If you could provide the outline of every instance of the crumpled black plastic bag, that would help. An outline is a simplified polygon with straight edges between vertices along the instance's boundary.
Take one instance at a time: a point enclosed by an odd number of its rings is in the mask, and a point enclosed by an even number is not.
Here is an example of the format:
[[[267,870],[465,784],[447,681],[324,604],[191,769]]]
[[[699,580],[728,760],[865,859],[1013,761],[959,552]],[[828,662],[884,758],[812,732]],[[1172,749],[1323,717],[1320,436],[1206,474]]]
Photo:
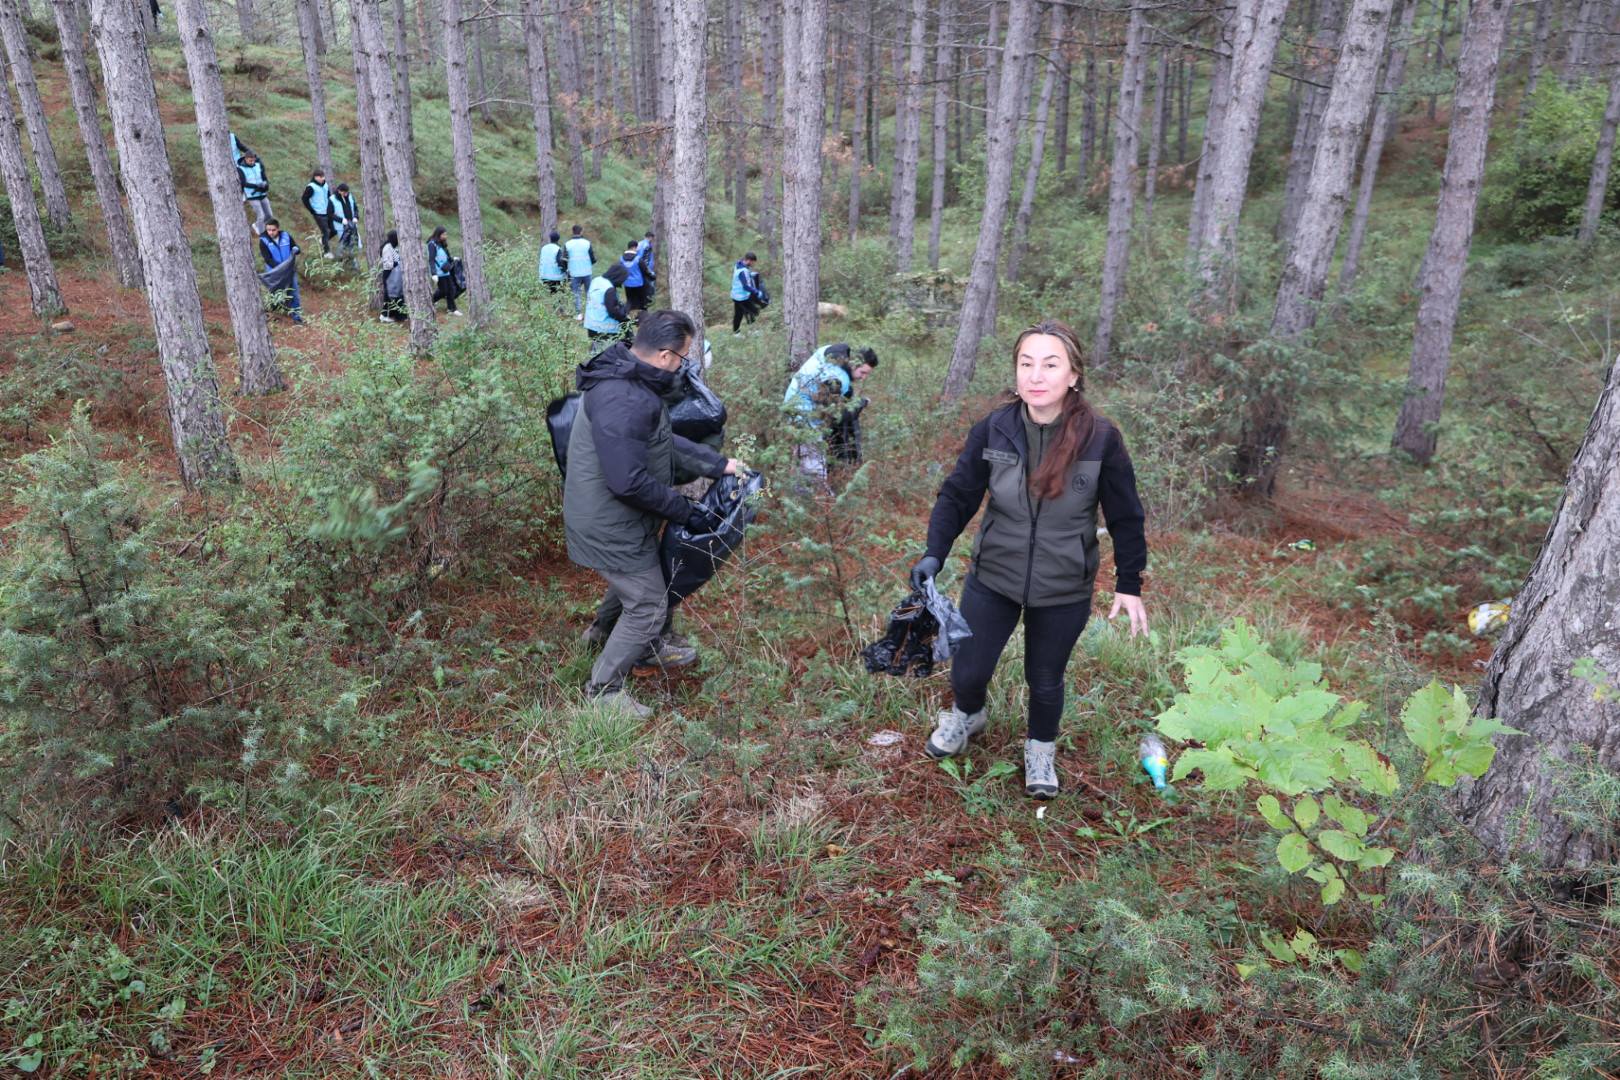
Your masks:
[[[560,472],[565,478],[569,442],[576,417],[582,403],[582,394],[575,392],[554,400],[547,405],[546,420],[555,459]]]
[[[712,532],[693,534],[682,524],[672,522],[665,528],[660,547],[660,556],[671,602],[682,600],[696,592],[742,544],[747,526],[753,522],[757,514],[752,497],[763,489],[765,481],[761,473],[749,473],[741,477],[728,475],[718,479],[700,501],[722,521],[720,527]]]
[[[941,593],[930,578],[921,590],[913,590],[891,613],[885,636],[861,649],[861,655],[868,673],[899,676],[926,677],[932,674],[935,665],[947,662],[956,652],[962,641],[971,636],[971,630],[953,603]]]
[[[727,411],[723,402],[706,384],[702,377],[699,364],[690,360],[682,366],[688,389],[686,396],[669,410],[672,431],[694,442],[702,442],[723,431],[727,418]]]

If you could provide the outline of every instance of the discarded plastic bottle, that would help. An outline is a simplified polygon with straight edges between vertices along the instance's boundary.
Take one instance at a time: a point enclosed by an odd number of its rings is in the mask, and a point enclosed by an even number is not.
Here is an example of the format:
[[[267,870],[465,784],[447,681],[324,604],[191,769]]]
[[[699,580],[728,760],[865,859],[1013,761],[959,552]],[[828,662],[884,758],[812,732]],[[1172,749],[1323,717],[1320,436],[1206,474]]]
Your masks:
[[[1152,781],[1156,789],[1162,790],[1167,787],[1168,760],[1165,745],[1156,735],[1148,735],[1141,740],[1138,751],[1140,764]]]

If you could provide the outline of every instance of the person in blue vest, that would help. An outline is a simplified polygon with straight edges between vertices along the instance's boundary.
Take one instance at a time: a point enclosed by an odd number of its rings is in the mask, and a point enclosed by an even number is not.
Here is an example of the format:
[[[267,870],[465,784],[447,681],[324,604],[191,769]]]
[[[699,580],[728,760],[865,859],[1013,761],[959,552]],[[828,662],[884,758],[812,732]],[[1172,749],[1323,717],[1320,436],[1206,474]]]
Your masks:
[[[628,273],[622,259],[608,268],[603,274],[593,278],[587,291],[582,322],[592,342],[600,346],[624,338],[630,312],[618,292]]]
[[[343,183],[338,185],[331,202],[331,222],[338,241],[339,256],[353,270],[360,242],[360,223],[357,205],[348,185]]]
[[[645,309],[650,309],[656,292],[656,264],[653,232],[649,229],[637,246],[636,256],[642,272],[643,280],[642,292],[638,296],[640,303],[633,303],[632,306],[639,306]]]
[[[750,250],[734,266],[731,285],[731,297],[734,303],[733,324],[733,335],[740,335],[740,326],[744,320],[752,324],[767,300],[760,285],[758,275],[754,269],[758,256]]]
[[[301,201],[316,223],[325,259],[333,259],[329,241],[336,233],[332,219],[332,190],[322,169],[317,168],[312,174],[309,182],[303,191]]]
[[[251,150],[244,149],[242,159],[236,164],[244,203],[254,212],[253,230],[256,234],[262,236],[267,222],[272,216],[272,210],[268,199],[269,183],[264,165]]]
[[[826,440],[844,413],[852,407],[858,411],[866,406],[866,399],[854,400],[855,387],[867,378],[878,364],[877,354],[869,346],[852,355],[850,344],[839,342],[818,348],[798,369],[791,378],[784,395],[783,407],[791,416],[792,426],[802,433],[803,441],[797,446],[796,457],[801,474],[820,483],[825,489],[828,474]]]
[[[636,240],[628,241],[619,263],[626,268],[626,277],[623,285],[627,305],[630,310],[646,310],[650,300],[651,288],[647,281],[644,265],[642,259],[642,249]]]
[[[560,243],[560,234],[554,230],[549,233],[548,241],[540,250],[538,264],[538,278],[551,294],[561,294],[567,277],[567,258]]]
[[[582,226],[576,224],[572,228],[572,236],[564,245],[566,253],[566,266],[570,279],[570,287],[575,300],[576,319],[583,319],[584,298],[594,275],[594,255],[590,241],[583,236]]]
[[[430,270],[435,282],[433,301],[445,300],[448,314],[462,315],[456,306],[456,299],[460,291],[457,285],[455,271],[456,260],[449,253],[446,229],[441,225],[434,229],[427,244],[427,256]]]
[[[254,152],[240,141],[236,134],[233,131],[229,133],[229,137],[233,155],[233,162],[240,163],[243,157]]]
[[[295,261],[301,250],[289,234],[283,231],[275,218],[268,218],[264,225],[264,232],[258,239],[260,252],[268,271],[282,271],[282,277],[260,275],[290,315],[293,322],[302,324],[301,301]]]

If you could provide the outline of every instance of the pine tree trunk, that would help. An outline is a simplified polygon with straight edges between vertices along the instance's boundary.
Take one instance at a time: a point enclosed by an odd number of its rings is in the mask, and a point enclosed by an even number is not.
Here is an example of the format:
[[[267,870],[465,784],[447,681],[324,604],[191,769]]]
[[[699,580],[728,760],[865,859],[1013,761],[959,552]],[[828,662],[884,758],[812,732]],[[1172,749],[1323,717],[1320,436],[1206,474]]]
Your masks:
[[[1090,171],[1095,157],[1096,137],[1098,74],[1094,48],[1088,43],[1085,56],[1082,106],[1081,137],[1076,171],[1074,175],[1073,192],[1078,195],[1083,192],[1089,183]]]
[[[317,10],[319,33],[319,38],[325,43],[334,45],[336,41],[335,22],[332,7],[332,0],[315,0]],[[320,51],[323,57],[327,50],[324,44]]]
[[[357,26],[375,104],[395,229],[398,233],[406,306],[409,319],[411,348],[420,355],[430,351],[436,332],[426,254],[411,170],[405,117],[399,101],[399,89],[389,70],[389,46],[382,15],[381,0],[353,0]]]
[[[1409,40],[1418,0],[1401,0],[1401,20],[1394,33],[1377,104],[1362,162],[1356,204],[1353,211],[1338,283],[1341,298],[1349,293],[1357,274],[1382,153],[1387,140],[1395,134],[1400,114],[1400,93],[1403,85],[1409,50]]]
[[[1036,34],[1035,0],[1008,0],[1007,32],[998,88],[993,96],[998,103],[997,112],[988,119],[986,129],[986,174],[985,203],[952,358],[942,390],[946,401],[957,401],[966,393],[975,371],[991,286],[996,275],[1001,237],[1006,220],[1018,134],[1016,122],[1022,111],[1016,100],[1020,68],[1031,50]]]
[[[930,269],[937,271],[939,267],[942,221],[945,199],[948,159],[948,119],[950,75],[953,69],[952,12],[953,0],[942,0],[937,15],[935,53],[935,79],[932,122],[932,167],[928,259]]]
[[[578,208],[588,205],[584,163],[583,116],[584,101],[581,74],[579,68],[578,29],[573,23],[574,12],[563,8],[559,0],[554,9],[557,15],[557,32],[552,40],[556,43],[562,94],[561,106],[566,130],[572,203]]]
[[[821,234],[821,150],[825,84],[825,50],[828,10],[827,0],[788,0],[783,26],[785,69],[795,74],[788,84],[790,100],[785,112],[787,128],[783,158],[783,243],[784,319],[788,337],[788,356],[797,362],[816,349],[819,323],[820,244]],[[770,6],[775,21],[776,3]]]
[[[418,159],[415,141],[412,94],[409,72],[409,54],[406,29],[407,19],[404,0],[393,0],[393,17],[391,23],[394,55],[390,66],[402,125],[402,131],[411,177],[416,174]],[[367,0],[350,0],[351,3],[363,3]],[[375,80],[372,89],[375,98],[376,89]]]
[[[1615,64],[1611,74],[1608,96],[1599,140],[1589,181],[1589,186],[1577,240],[1584,245],[1595,240],[1606,200],[1608,182],[1613,155],[1617,125],[1620,125],[1620,64]]]
[[[484,57],[485,39],[485,24],[481,21],[473,25],[471,37],[473,64],[472,79],[476,81],[477,103],[476,107],[483,122],[488,123],[491,117],[488,101],[489,95],[489,84]],[[446,36],[445,43],[447,69],[448,73],[448,56],[451,45],[449,40]],[[471,99],[471,90],[469,90],[469,102]],[[443,17],[441,9],[441,26]]]
[[[1275,234],[1286,250],[1293,242],[1295,227],[1299,217],[1321,127],[1321,120],[1327,101],[1332,70],[1337,57],[1344,7],[1340,0],[1324,0],[1319,10],[1317,32],[1305,47],[1304,77],[1317,84],[1305,88],[1300,116],[1295,130],[1284,187],[1283,203]]]
[[[895,268],[898,273],[909,273],[914,248],[921,109],[921,85],[925,56],[924,47],[928,0],[911,0],[911,16],[904,74],[897,103],[889,233]]]
[[[1027,249],[1028,236],[1040,172],[1043,163],[1048,122],[1059,68],[1049,60],[1045,64],[1045,71],[1031,134],[1030,150],[1019,205],[1014,216],[1005,276],[1008,281],[1017,281]],[[1054,4],[1050,10],[1050,49],[1054,56],[1061,50],[1063,37],[1066,31],[1066,7]]]
[[[429,30],[430,20],[428,13],[428,0],[417,0],[415,7],[415,17],[418,45],[418,58],[425,71],[432,71],[436,65],[434,61],[434,46]],[[354,23],[351,16],[351,28]]]
[[[1589,42],[1593,25],[1596,20],[1597,0],[1582,0],[1577,11],[1570,34],[1562,72],[1563,81],[1573,83],[1586,75],[1588,62]]]
[[[1072,67],[1066,41],[1058,50],[1056,60],[1058,68],[1057,77],[1057,99],[1054,106],[1055,110],[1053,143],[1056,153],[1056,174],[1060,177],[1064,175],[1068,167],[1072,92]]]
[[[295,0],[296,18],[303,55],[316,147],[317,160],[329,182],[335,183],[325,101],[324,85],[315,43],[316,25],[315,0]],[[200,31],[205,37],[207,32],[205,24]],[[190,36],[199,32],[195,30],[186,32]]]
[[[673,125],[676,106],[675,100],[677,76],[674,58],[675,14],[676,0],[656,0],[657,46],[656,52],[658,96],[657,111],[659,129],[653,204],[653,229],[657,237],[667,237],[670,221],[670,195],[673,182]]]
[[[1547,59],[1552,22],[1552,0],[1538,0],[1535,10],[1532,47],[1530,54],[1526,84],[1518,108],[1518,120],[1522,121],[1524,115],[1535,94]]]
[[[355,4],[349,4],[349,27],[356,102],[356,141],[361,170],[362,202],[360,206],[362,242],[360,246],[362,264],[367,266],[380,249],[380,239],[387,232],[383,225],[388,219],[385,176],[378,130],[378,114],[353,9]],[[381,311],[381,288],[370,288],[367,294],[372,311]]]
[[[1000,34],[1000,15],[1002,8],[1001,0],[991,0],[988,18],[988,25],[982,67],[985,71],[983,88],[984,104],[983,114],[986,133],[991,119],[996,113],[996,95],[1000,81],[1004,50],[997,47]]]
[[[535,135],[536,174],[542,233],[557,227],[558,217],[556,188],[552,157],[551,107],[547,61],[544,45],[543,0],[524,0],[523,28],[532,119]]]
[[[1236,11],[1217,21],[1210,73],[1210,81],[1205,120],[1188,228],[1188,259],[1195,262],[1201,252],[1222,131],[1230,98],[1232,62],[1235,49]]]
[[[260,44],[260,34],[256,6],[254,0],[237,0],[236,5],[240,35],[243,42],[247,44]]]
[[[1146,170],[1144,180],[1142,228],[1145,234],[1149,229],[1154,209],[1158,171],[1166,137],[1166,85],[1169,79],[1168,51],[1162,44],[1157,50],[1154,97],[1151,105],[1152,127],[1149,138]]]
[[[1483,777],[1458,784],[1453,802],[1459,817],[1494,856],[1504,860],[1521,851],[1533,856],[1545,867],[1577,871],[1614,858],[1601,839],[1580,831],[1559,808],[1560,796],[1569,790],[1578,750],[1589,751],[1593,765],[1612,774],[1620,768],[1620,709],[1587,678],[1571,674],[1582,659],[1592,663],[1611,686],[1620,682],[1620,575],[1614,571],[1620,556],[1620,363],[1611,363],[1605,387],[1569,471],[1563,497],[1524,587],[1512,601],[1510,621],[1489,662],[1477,702],[1476,715],[1495,717],[1524,734],[1497,736],[1497,755]]]
[[[1104,95],[1102,113],[1102,128],[1099,145],[1108,146],[1112,144],[1112,123],[1114,112],[1113,85],[1114,69],[1112,61],[1105,63],[1103,74],[1103,83]]]
[[[730,173],[735,220],[740,223],[747,218],[747,128],[743,125],[742,70],[742,0],[724,0],[725,11],[727,103],[729,123],[725,125],[728,169]],[[859,170],[858,158],[852,166]]]
[[[778,194],[779,174],[783,164],[783,156],[775,147],[787,145],[793,136],[786,126],[792,119],[784,116],[779,99],[780,80],[784,53],[782,0],[766,0],[759,7],[762,42],[762,100],[764,129],[772,134],[766,136],[766,150],[762,155],[760,209],[759,223],[772,264],[778,263],[781,207]]]
[[[865,8],[865,25],[856,49],[856,95],[853,112],[852,157],[847,214],[849,240],[852,244],[858,236],[861,211],[861,189],[864,169],[863,154],[868,114],[871,79],[871,42],[873,27],[872,7],[868,4]]]
[[[1470,246],[1478,194],[1482,183],[1496,75],[1510,8],[1508,0],[1473,0],[1461,43],[1446,160],[1442,175],[1436,219],[1418,281],[1420,295],[1407,392],[1396,423],[1393,445],[1426,464],[1434,454],[1462,282]]]
[[[92,35],[99,53],[110,114],[144,278],[155,339],[167,393],[167,410],[183,483],[189,488],[213,482],[235,482],[239,476],[228,438],[218,381],[210,349],[191,253],[181,219],[146,49],[146,36],[136,9],[122,0],[91,0]]]
[[[0,87],[0,171],[10,206],[27,277],[33,314],[41,320],[51,318],[66,311],[36,205],[31,179],[22,149],[20,128],[8,92]]]
[[[1211,190],[1202,224],[1199,260],[1200,277],[1204,281],[1206,302],[1224,293],[1228,306],[1236,302],[1237,229],[1246,193],[1250,165],[1259,132],[1259,123],[1272,65],[1287,10],[1288,0],[1239,0],[1230,94],[1216,145],[1216,161],[1211,178]]]
[[[460,227],[463,265],[467,281],[468,317],[475,326],[488,323],[490,295],[484,272],[482,223],[472,126],[466,43],[462,23],[461,0],[441,0],[442,35],[445,48],[445,68]]]
[[[203,0],[176,0],[174,8],[190,80],[203,162],[214,218],[227,301],[237,348],[240,389],[246,395],[262,395],[286,389],[286,383],[278,366],[253,262],[256,245],[243,216],[240,185],[231,147],[223,87],[212,33],[208,25]]]
[[[1184,54],[1178,61],[1177,88],[1177,160],[1178,164],[1185,164],[1188,160],[1189,117],[1191,105],[1191,88],[1197,65]]]
[[[81,12],[77,0],[51,0],[81,139],[84,145],[108,239],[109,249],[121,284],[126,288],[139,288],[142,284],[139,256],[130,240],[131,234],[117,177],[107,151],[97,105],[97,99],[86,57]]]
[[[16,88],[33,155],[40,177],[47,217],[56,230],[66,230],[71,223],[71,213],[60,169],[51,139],[45,110],[33,70],[27,34],[14,0],[0,0],[0,30],[9,64],[12,83]]]
[[[1100,292],[1099,314],[1090,362],[1094,365],[1106,365],[1110,354],[1113,326],[1118,305],[1123,296],[1128,267],[1144,88],[1143,75],[1146,63],[1146,26],[1144,9],[1139,2],[1131,6],[1121,73],[1119,104],[1110,180],[1110,194],[1107,239]]]
[[[701,355],[705,318],[703,269],[707,151],[706,110],[706,58],[707,0],[680,0],[674,6],[672,65],[674,73],[672,171],[667,239],[667,257],[670,306],[691,315],[699,334],[693,355]]]

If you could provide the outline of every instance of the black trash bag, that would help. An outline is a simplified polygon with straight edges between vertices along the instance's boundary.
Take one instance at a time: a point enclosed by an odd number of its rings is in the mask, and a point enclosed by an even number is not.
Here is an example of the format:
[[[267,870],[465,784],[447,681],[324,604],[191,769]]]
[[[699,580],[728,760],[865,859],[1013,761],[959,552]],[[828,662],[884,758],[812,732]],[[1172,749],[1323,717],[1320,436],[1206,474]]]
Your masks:
[[[869,399],[862,398],[849,409],[843,410],[839,418],[829,429],[827,440],[829,454],[833,460],[850,465],[859,465],[863,459],[863,438],[860,414],[869,403]]]
[[[696,592],[742,544],[746,528],[755,519],[757,512],[751,498],[764,488],[763,474],[749,473],[742,477],[727,475],[716,481],[699,502],[721,519],[721,525],[713,532],[693,534],[682,524],[672,522],[665,528],[660,547],[660,557],[671,603],[682,600]]]
[[[457,297],[467,291],[467,281],[465,269],[462,260],[458,258],[452,261],[451,268],[451,278]]]
[[[936,664],[947,662],[971,632],[965,620],[950,601],[929,580],[921,590],[914,590],[892,610],[885,636],[861,649],[861,655],[868,673],[898,676],[926,677],[932,674]]]
[[[546,412],[546,421],[556,462],[561,474],[565,477],[568,448],[574,423],[582,404],[582,394],[575,392],[549,402]]]
[[[708,387],[702,377],[700,366],[696,361],[686,361],[682,369],[688,388],[686,396],[668,411],[673,432],[695,442],[703,442],[721,433],[727,420],[727,410],[720,398]]]

